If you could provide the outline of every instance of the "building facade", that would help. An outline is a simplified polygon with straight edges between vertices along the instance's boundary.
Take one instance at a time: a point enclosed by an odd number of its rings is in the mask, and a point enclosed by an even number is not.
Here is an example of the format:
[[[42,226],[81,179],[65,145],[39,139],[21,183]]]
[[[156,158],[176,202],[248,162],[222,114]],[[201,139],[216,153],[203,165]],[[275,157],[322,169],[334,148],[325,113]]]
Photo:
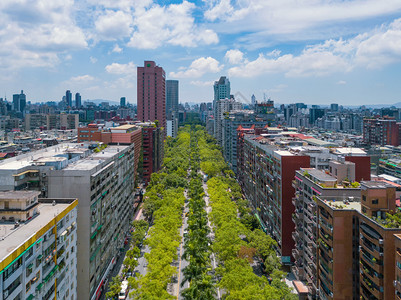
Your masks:
[[[77,199],[38,199],[39,192],[29,191],[19,191],[17,192],[0,192],[0,237],[0,299],[79,299],[77,290]]]
[[[179,98],[179,81],[177,80],[166,80],[166,111],[167,117],[170,113],[175,112],[179,111],[178,110]]]
[[[268,145],[264,139],[259,136],[245,135],[241,144],[242,149],[240,155],[238,155],[238,178],[245,196],[251,204],[255,214],[260,221],[263,230],[273,238],[277,243],[276,249],[277,255],[281,257],[282,264],[289,264],[293,263],[292,252],[294,248],[294,240],[291,238],[294,230],[294,224],[291,219],[295,209],[292,203],[295,191],[292,185],[292,181],[295,175],[295,171],[303,167],[309,167],[309,157],[292,154],[288,151],[280,150],[276,147],[272,145]]]
[[[137,112],[138,120],[145,122],[158,120],[161,127],[166,128],[166,87],[165,72],[162,67],[156,66],[155,61],[144,61],[144,67],[137,67]]]
[[[101,294],[104,282],[114,264],[127,236],[134,208],[135,180],[135,144],[115,146],[109,146],[100,150],[91,150],[88,144],[62,144],[5,160],[0,163],[0,190],[37,189],[43,197],[52,198],[74,197],[79,199],[77,221],[78,225],[77,236],[78,261],[77,284],[80,299],[96,299]]]

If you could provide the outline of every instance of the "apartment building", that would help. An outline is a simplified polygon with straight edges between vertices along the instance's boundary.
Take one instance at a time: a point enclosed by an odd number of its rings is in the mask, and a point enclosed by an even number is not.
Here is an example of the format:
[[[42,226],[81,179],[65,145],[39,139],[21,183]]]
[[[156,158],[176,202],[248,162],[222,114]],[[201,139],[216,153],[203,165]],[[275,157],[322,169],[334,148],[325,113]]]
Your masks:
[[[391,145],[396,146],[400,145],[400,124],[393,118],[385,118],[381,119],[371,118],[370,119],[366,118],[367,119],[363,119],[363,140],[365,144],[372,145],[380,145],[382,146],[387,145]]]
[[[268,144],[266,139],[261,136],[249,135],[244,135],[241,144],[241,152],[238,159],[239,181],[246,197],[250,202],[256,215],[259,220],[264,231],[277,241],[277,253],[281,258],[283,264],[291,264],[292,259],[291,254],[294,247],[294,241],[292,238],[294,227],[291,217],[294,212],[294,207],[291,202],[295,192],[292,183],[296,171],[302,167],[309,167],[309,157],[297,155],[285,150],[279,150],[276,146]]]
[[[78,210],[78,241],[77,245],[78,253],[78,288],[81,299],[98,299],[102,290],[104,281],[114,264],[123,246],[133,213],[135,188],[134,183],[134,176],[136,169],[134,165],[135,157],[135,144],[115,146],[109,146],[105,149],[94,151],[84,144],[62,144],[5,160],[0,163],[0,190],[10,190],[30,188],[36,188],[47,198],[72,197],[79,199]]]
[[[77,129],[79,124],[79,114],[26,114],[25,117],[25,130],[32,130],[40,128],[49,130],[54,129],[68,130],[71,129]]]
[[[397,300],[401,300],[401,234],[396,234],[394,235],[395,239],[394,241],[395,243],[395,279],[393,283],[395,288],[395,299]]]
[[[77,284],[77,208],[78,201],[74,199],[38,199],[40,192],[30,191],[10,191],[0,193],[0,299],[45,299],[78,299]]]
[[[304,282],[308,287],[310,298],[315,299],[319,298],[319,277],[321,272],[318,266],[318,262],[321,256],[326,259],[325,254],[319,248],[319,239],[321,235],[328,245],[332,246],[333,242],[332,235],[328,236],[325,232],[325,228],[319,225],[318,215],[317,196],[324,197],[360,197],[360,191],[359,184],[354,184],[355,188],[351,186],[355,179],[355,164],[350,162],[329,161],[329,171],[327,172],[313,168],[300,168],[295,174],[295,179],[293,185],[296,191],[293,201],[295,208],[293,219],[296,227],[293,236],[295,243],[295,247],[293,251],[293,256],[296,261],[292,268],[293,272],[297,279]]]
[[[391,222],[385,213],[394,213],[395,203],[395,187],[382,181],[365,181],[361,183],[360,197],[347,197],[342,196],[332,197],[317,195],[319,239],[319,252],[318,267],[319,271],[318,286],[320,299],[393,299],[397,291],[397,234],[401,233],[399,225]]]

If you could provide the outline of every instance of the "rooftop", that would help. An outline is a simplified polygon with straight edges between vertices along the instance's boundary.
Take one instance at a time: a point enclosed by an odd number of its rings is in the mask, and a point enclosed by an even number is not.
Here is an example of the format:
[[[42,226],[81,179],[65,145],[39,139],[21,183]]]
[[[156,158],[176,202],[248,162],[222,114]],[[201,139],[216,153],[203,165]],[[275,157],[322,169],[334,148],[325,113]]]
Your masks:
[[[0,262],[2,261],[17,248],[36,233],[70,205],[74,199],[68,199],[71,201],[57,201],[57,198],[55,206],[51,203],[40,203],[38,207],[40,213],[33,218],[29,221],[24,223],[20,223],[16,229],[14,224],[0,223]]]
[[[390,187],[395,187],[391,184],[387,183],[384,181],[362,181],[361,184],[362,187],[381,189],[387,188]]]
[[[29,199],[39,195],[41,193],[37,191],[6,191],[4,192],[0,192],[0,200],[19,199]],[[0,235],[1,237],[1,232]]]
[[[313,168],[301,168],[301,170],[306,171],[309,175],[313,177],[319,181],[336,181],[338,180],[334,177],[324,172],[324,171]]]
[[[318,197],[320,200],[329,206],[333,209],[351,210],[355,210],[359,212],[361,211],[361,207],[360,198],[358,197],[352,197],[342,196],[340,197]]]
[[[0,170],[6,170],[17,171],[25,167],[35,166],[47,163],[63,161],[73,154],[74,159],[69,158],[69,164],[63,169],[74,170],[86,170],[91,169],[109,158],[113,157],[117,153],[125,149],[130,146],[125,145],[115,146],[109,146],[97,153],[96,152],[92,152],[86,147],[79,144],[66,143],[50,147],[41,150],[30,152],[26,154],[4,160],[0,162]]]
[[[86,158],[78,160],[78,161],[71,163],[66,167],[65,166],[64,170],[88,170],[92,169],[101,163],[110,158],[111,158],[118,153],[129,147],[130,146],[123,145],[119,145],[121,146],[109,146],[101,151],[97,153],[94,153]]]

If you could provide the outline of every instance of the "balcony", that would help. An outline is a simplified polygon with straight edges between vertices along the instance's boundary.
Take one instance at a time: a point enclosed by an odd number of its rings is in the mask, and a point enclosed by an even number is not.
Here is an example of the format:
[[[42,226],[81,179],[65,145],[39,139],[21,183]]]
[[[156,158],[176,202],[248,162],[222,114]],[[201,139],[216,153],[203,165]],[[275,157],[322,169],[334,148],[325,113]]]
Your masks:
[[[296,266],[292,266],[291,269],[292,272],[298,280],[304,280],[305,278],[305,272],[303,267]]]
[[[297,259],[298,258],[300,254],[298,249],[292,249],[292,257],[293,255],[294,259]]]
[[[299,238],[299,233],[296,231],[295,230],[292,234],[292,237],[294,241],[297,241]]]

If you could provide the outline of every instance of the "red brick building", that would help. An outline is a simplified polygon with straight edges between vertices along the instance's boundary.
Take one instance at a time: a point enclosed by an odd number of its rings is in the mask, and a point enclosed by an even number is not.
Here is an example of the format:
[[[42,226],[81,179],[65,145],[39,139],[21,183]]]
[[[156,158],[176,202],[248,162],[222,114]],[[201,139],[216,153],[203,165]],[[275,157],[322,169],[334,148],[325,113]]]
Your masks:
[[[156,66],[154,61],[144,61],[144,67],[137,67],[137,116],[138,120],[145,122],[158,120],[161,127],[166,128],[166,103],[165,80],[165,72],[162,67]]]
[[[397,123],[395,119],[390,118],[378,119],[363,119],[363,139],[364,143],[371,145],[391,145],[396,146],[400,145],[400,133],[401,123]]]

